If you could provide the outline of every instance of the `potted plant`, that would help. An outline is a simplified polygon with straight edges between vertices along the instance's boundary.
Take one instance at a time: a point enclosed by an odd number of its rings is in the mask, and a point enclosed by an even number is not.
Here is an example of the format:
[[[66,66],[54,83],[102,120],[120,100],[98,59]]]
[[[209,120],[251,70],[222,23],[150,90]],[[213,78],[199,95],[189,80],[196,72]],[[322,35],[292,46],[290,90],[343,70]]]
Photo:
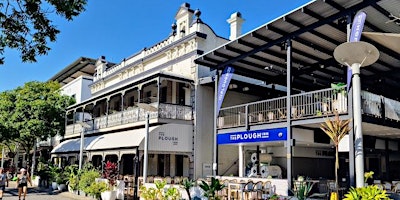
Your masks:
[[[118,174],[117,164],[109,161],[107,161],[104,168],[103,178],[107,179],[108,185],[108,189],[102,192],[101,194],[101,198],[104,200],[115,200],[116,198],[117,191],[115,190],[116,182]]]
[[[57,186],[58,190],[63,191],[67,189],[66,186],[67,179],[66,178],[65,174],[62,172],[60,172],[56,178]]]
[[[54,190],[58,189],[58,185],[56,181],[56,179],[61,171],[61,170],[58,166],[50,165],[49,166],[49,179],[51,183],[52,189]]]
[[[140,189],[140,197],[146,200],[165,199],[172,200],[176,200],[180,199],[181,196],[179,191],[178,189],[173,187],[165,188],[167,182],[165,180],[163,181],[155,181],[155,188],[148,188],[145,186],[141,186]]]
[[[75,165],[70,165],[66,167],[64,172],[67,182],[68,187],[68,191],[72,193],[77,193],[78,187],[79,178],[78,175],[78,165],[74,164]]]
[[[107,183],[103,182],[94,182],[87,188],[87,192],[88,194],[96,199],[100,199],[104,200],[101,196],[102,193],[108,189],[108,187]]]
[[[299,200],[304,200],[308,197],[310,192],[313,187],[314,183],[308,182],[303,179],[305,178],[301,176],[300,175],[294,185],[293,192],[295,197]]]
[[[221,199],[215,194],[219,191],[221,190],[226,186],[223,184],[221,184],[219,180],[213,177],[211,177],[211,181],[210,184],[209,184],[204,181],[203,180],[199,186],[204,192],[205,197],[206,197],[211,200],[217,200]]]
[[[85,197],[89,192],[89,188],[92,183],[94,183],[96,178],[100,178],[101,176],[100,172],[98,170],[91,168],[84,168],[81,172],[79,176],[79,180],[78,189],[80,190],[80,194],[83,194]]]
[[[336,111],[335,116],[333,120],[332,120],[328,118],[325,120],[325,123],[321,124],[321,130],[322,130],[329,136],[333,143],[335,147],[336,156],[335,165],[335,188],[337,189],[338,187],[338,176],[339,162],[339,158],[338,147],[341,140],[350,130],[349,124],[351,120],[340,120],[339,115]],[[337,190],[336,193],[332,195],[337,196]]]

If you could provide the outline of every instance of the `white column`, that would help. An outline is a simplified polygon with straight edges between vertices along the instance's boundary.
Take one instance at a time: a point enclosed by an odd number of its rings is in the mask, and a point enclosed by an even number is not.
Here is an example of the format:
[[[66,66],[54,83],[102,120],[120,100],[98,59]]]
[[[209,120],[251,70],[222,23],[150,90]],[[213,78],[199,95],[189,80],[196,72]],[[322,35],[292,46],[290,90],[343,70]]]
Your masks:
[[[243,145],[239,145],[239,162],[238,160],[239,164],[239,177],[244,177],[244,160]]]
[[[190,97],[191,89],[189,88],[184,88],[185,94],[185,105],[188,106],[190,105]]]
[[[360,64],[355,62],[352,66],[352,70],[353,76],[352,80],[353,86],[353,106],[354,120],[354,124],[355,140],[354,138],[355,146],[355,161],[356,181],[356,187],[364,187],[364,167],[363,144],[362,125],[361,102],[361,83],[359,73],[360,75]]]
[[[1,164],[1,168],[5,167],[4,166],[4,156],[5,152],[4,145],[2,147],[2,155]]]
[[[172,104],[176,104],[177,102],[177,97],[176,99],[177,93],[177,92],[176,88],[177,90],[176,85],[177,83],[173,81],[172,84],[172,100],[171,98]]]
[[[79,161],[79,169],[82,169],[83,163],[83,156],[84,140],[84,136],[85,128],[82,126],[80,141],[80,146]]]
[[[146,120],[145,129],[146,133],[144,147],[144,155],[143,172],[143,182],[146,183],[147,181],[148,163],[148,151],[149,129],[149,113],[150,112],[146,111]]]
[[[176,172],[176,155],[174,154],[170,154],[170,176],[173,177],[175,176]]]

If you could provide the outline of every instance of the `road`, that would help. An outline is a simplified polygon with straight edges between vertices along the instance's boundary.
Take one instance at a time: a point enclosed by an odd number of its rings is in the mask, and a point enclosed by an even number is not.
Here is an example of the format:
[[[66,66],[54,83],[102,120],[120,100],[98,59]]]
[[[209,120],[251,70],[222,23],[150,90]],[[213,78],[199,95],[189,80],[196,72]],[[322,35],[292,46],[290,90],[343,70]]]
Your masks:
[[[68,192],[53,192],[52,190],[48,189],[33,187],[29,187],[28,190],[28,194],[26,198],[26,200],[93,200],[92,198],[84,197],[72,194]],[[7,187],[4,195],[3,196],[3,200],[18,200],[18,191],[15,187],[15,183],[10,182],[10,187]]]

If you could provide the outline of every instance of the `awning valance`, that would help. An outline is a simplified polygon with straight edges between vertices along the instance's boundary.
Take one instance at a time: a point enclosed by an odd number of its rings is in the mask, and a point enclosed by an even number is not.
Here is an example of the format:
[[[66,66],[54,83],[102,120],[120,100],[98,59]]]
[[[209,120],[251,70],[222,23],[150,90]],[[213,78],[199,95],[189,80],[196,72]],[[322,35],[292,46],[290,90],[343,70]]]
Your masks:
[[[77,139],[72,139],[64,141],[55,147],[51,152],[53,154],[62,153],[66,153],[79,152],[80,148],[80,138],[75,138]],[[85,137],[84,140],[84,149],[86,149],[89,145],[92,142],[97,139],[98,136],[92,136],[90,137]]]
[[[99,136],[88,145],[86,149],[88,151],[96,151],[108,149],[126,148],[131,147],[135,147],[140,146],[146,134],[146,130],[143,128],[139,129],[136,129],[119,132],[101,135]],[[155,127],[149,127],[149,133],[150,133],[155,129],[159,127],[157,126],[153,126]]]
[[[165,124],[165,125],[149,127],[149,151],[158,152],[192,152],[192,145],[193,129],[192,125],[176,124]],[[144,149],[144,140],[146,133],[145,128],[140,128],[113,133],[109,133],[101,135],[88,137],[84,138],[84,151],[94,152],[99,151],[104,151],[114,149],[139,147],[139,151]],[[79,152],[80,144],[80,138],[76,138],[65,141],[56,146],[52,151],[51,154],[70,153]]]

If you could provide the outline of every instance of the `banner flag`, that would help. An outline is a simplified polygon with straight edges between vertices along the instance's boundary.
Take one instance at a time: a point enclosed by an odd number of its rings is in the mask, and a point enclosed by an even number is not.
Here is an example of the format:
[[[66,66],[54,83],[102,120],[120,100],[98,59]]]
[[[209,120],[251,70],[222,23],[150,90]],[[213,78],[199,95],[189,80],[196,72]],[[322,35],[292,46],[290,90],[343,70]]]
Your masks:
[[[356,15],[353,21],[353,22],[350,35],[349,42],[356,42],[360,41],[361,35],[364,25],[364,23],[366,19],[366,13],[362,11],[359,11]]]
[[[366,13],[362,11],[359,11],[356,15],[353,21],[353,22],[350,34],[349,42],[359,42],[360,40],[364,25],[366,18]],[[347,92],[349,91],[352,78],[352,71],[351,66],[348,66],[347,69]]]
[[[218,88],[217,105],[217,117],[218,115],[223,102],[225,94],[229,86],[232,76],[233,76],[234,68],[229,66],[226,66],[222,74],[218,84]]]

